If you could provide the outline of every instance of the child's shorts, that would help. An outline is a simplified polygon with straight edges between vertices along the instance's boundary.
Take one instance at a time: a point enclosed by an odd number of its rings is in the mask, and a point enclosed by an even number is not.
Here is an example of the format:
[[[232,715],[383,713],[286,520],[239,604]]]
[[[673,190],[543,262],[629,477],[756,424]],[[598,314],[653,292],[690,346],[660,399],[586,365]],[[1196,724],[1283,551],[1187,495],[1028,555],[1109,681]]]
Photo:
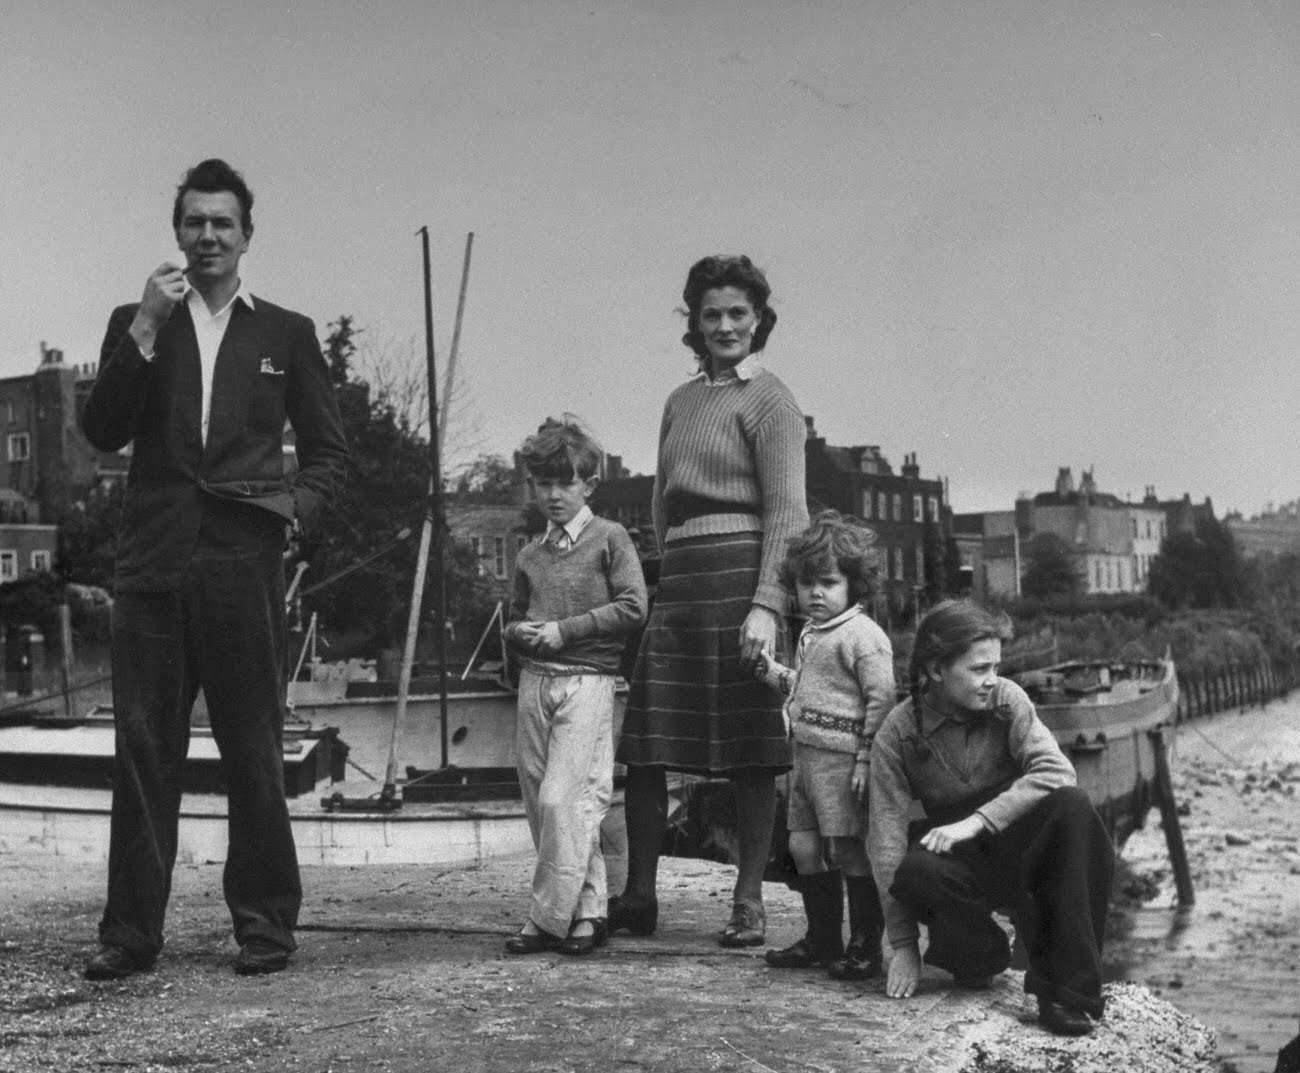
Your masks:
[[[791,832],[816,830],[824,837],[866,837],[867,805],[865,799],[860,802],[850,787],[856,758],[853,754],[796,743],[794,750],[794,764],[789,780],[789,799],[787,813],[787,826]]]

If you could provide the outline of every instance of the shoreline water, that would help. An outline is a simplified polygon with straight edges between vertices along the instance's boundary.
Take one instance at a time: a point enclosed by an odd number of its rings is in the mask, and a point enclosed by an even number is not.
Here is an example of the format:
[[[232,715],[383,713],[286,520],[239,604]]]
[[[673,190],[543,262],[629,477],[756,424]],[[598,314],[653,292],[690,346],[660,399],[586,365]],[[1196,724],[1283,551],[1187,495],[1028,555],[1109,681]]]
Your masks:
[[[1196,902],[1189,910],[1178,910],[1158,811],[1127,842],[1106,953],[1108,978],[1143,984],[1184,1012],[1217,1029],[1225,1068],[1240,1073],[1273,1073],[1278,1050],[1300,1031],[1300,696],[1180,725],[1173,761],[1175,790],[1194,879]]]

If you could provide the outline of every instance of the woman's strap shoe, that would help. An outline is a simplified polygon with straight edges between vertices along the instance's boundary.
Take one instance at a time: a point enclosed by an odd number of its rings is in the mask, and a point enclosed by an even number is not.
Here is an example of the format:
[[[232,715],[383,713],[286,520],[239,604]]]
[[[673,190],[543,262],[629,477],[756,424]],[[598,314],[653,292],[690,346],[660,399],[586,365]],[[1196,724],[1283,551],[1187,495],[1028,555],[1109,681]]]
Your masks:
[[[657,926],[658,911],[657,900],[653,900],[645,906],[630,902],[623,896],[615,895],[608,900],[607,933],[626,931],[636,936],[649,936],[654,934]]]
[[[588,935],[575,935],[571,929],[569,935],[561,941],[556,949],[559,954],[570,956],[585,956],[593,952],[597,948],[605,945],[608,941],[609,930],[605,919],[588,920],[592,925],[592,933]],[[574,927],[581,922],[575,920]]]

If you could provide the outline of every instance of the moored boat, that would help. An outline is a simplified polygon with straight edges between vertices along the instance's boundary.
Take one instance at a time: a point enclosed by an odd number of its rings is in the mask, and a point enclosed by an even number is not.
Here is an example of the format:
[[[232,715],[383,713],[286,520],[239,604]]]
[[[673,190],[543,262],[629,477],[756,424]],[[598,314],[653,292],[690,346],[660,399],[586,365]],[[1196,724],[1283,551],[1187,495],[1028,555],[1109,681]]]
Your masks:
[[[1018,674],[1014,677],[1034,701],[1037,711],[1075,767],[1080,788],[1085,790],[1108,826],[1118,846],[1135,830],[1142,826],[1151,807],[1160,803],[1157,749],[1171,743],[1176,726],[1178,683],[1172,659],[1145,661],[1070,661]]]

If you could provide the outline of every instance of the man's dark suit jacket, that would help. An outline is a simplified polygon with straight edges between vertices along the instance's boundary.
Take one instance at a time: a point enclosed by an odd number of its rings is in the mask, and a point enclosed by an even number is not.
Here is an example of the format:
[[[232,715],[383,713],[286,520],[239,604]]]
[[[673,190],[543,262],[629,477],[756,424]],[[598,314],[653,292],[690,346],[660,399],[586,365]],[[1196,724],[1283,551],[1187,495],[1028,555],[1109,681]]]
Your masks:
[[[120,306],[111,316],[102,349],[99,373],[83,412],[82,425],[89,442],[101,450],[116,451],[134,442],[116,557],[115,587],[122,592],[178,589],[197,540],[205,505],[214,505],[210,497],[255,505],[310,534],[345,477],[348,450],[331,381],[311,320],[254,296],[252,307],[237,299],[216,359],[206,446],[201,433],[201,374],[198,344],[188,306],[180,301],[157,335],[153,360],[146,361],[128,331],[139,304]],[[287,472],[282,437],[286,417],[295,431],[298,469],[291,477]]]

